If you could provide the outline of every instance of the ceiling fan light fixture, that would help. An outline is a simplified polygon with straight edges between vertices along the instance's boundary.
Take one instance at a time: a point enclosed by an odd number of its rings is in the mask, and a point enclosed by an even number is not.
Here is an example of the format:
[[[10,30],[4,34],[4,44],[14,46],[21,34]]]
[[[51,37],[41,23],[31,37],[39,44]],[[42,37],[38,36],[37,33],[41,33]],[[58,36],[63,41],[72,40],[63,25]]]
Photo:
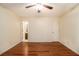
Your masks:
[[[38,10],[37,12],[40,13],[42,11]]]
[[[26,6],[26,8],[29,8],[34,6],[34,10],[35,8],[38,12],[39,14],[40,12],[40,11],[44,9],[45,8],[52,10],[54,8],[52,6],[44,4],[38,3],[37,3],[33,5]]]

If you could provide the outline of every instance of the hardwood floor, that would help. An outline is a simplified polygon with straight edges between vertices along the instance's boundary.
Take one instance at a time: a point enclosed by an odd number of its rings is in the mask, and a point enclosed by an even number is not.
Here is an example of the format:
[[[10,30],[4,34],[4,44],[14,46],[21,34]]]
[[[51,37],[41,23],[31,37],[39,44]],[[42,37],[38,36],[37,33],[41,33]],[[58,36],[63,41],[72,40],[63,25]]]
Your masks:
[[[28,54],[28,43],[20,42],[22,43],[20,43],[14,47],[2,54],[2,56],[24,56]]]
[[[48,42],[50,43],[46,42],[41,43],[43,42],[35,43],[30,42],[32,43],[27,43],[21,42],[21,43],[17,45],[11,49],[1,55],[4,56],[78,56],[78,54],[77,54],[66,47],[60,43],[58,42],[50,42],[52,43]]]

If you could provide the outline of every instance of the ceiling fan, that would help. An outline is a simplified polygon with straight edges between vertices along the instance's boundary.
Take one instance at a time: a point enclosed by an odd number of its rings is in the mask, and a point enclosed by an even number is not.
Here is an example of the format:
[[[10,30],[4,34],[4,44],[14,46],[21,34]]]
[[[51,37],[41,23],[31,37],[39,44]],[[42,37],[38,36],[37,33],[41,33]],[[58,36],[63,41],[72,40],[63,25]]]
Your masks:
[[[53,7],[45,4],[38,3],[36,4],[32,4],[25,7],[26,8],[34,7],[35,6],[39,5],[38,7],[38,11],[36,12],[40,13],[41,12],[39,8],[41,8],[39,6],[42,6],[51,10],[52,8],[53,10]]]

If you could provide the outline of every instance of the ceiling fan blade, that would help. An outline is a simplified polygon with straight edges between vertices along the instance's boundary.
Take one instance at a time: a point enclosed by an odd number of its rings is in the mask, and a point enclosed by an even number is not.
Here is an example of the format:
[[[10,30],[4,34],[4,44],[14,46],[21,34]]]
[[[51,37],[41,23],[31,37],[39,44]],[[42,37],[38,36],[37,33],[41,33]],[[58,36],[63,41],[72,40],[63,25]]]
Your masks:
[[[36,5],[28,5],[30,6],[26,6],[25,8],[29,8],[34,6]]]
[[[53,9],[53,7],[52,6],[44,5],[43,6],[49,9]]]

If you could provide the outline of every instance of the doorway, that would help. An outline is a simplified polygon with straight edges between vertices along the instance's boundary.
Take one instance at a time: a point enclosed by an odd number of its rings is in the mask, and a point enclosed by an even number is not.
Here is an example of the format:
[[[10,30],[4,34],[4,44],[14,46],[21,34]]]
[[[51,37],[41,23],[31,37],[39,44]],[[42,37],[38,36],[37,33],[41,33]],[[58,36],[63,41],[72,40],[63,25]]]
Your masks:
[[[22,22],[23,26],[23,42],[28,42],[28,21],[24,21]]]

